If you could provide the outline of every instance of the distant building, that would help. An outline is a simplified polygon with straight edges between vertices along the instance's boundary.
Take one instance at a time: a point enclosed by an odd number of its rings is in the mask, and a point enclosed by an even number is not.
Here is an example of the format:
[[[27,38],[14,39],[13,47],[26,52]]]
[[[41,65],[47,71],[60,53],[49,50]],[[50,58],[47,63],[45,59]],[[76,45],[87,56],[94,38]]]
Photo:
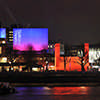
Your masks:
[[[55,41],[49,40],[48,43],[48,48],[47,52],[50,54],[54,55],[55,51]]]

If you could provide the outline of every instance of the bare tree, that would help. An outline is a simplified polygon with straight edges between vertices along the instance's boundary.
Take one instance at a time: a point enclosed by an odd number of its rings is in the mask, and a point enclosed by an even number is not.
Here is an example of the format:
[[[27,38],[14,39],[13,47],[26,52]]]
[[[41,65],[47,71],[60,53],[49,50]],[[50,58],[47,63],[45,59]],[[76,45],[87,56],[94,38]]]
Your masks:
[[[84,48],[81,49],[83,50],[77,51],[81,54],[80,55],[77,60],[75,57],[73,62],[78,64],[81,65],[81,71],[85,72],[83,71],[85,71],[85,67],[84,69],[85,66],[88,62],[89,56],[88,55],[88,51],[84,51]]]
[[[28,45],[28,51],[25,51],[23,56],[24,56],[26,64],[26,68],[27,68],[29,72],[32,71],[32,65],[36,64],[35,63],[33,60],[34,53],[32,52],[35,52],[31,50],[34,48],[30,45]]]
[[[64,63],[64,70],[66,73],[66,64],[70,63],[71,60],[66,56],[64,55],[62,60],[60,57],[60,61]]]

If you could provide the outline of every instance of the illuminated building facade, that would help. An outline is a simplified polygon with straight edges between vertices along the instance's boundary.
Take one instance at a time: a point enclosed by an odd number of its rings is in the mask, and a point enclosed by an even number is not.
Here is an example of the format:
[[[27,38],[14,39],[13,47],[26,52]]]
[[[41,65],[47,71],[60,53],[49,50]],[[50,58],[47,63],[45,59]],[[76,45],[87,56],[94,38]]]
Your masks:
[[[28,51],[27,52],[25,48],[23,50],[16,52],[17,51],[13,49],[15,40],[14,42],[15,37],[14,36],[16,35],[12,35],[15,33],[15,30],[12,30],[16,28],[16,30],[20,28],[15,25],[14,26],[5,28],[5,38],[3,38],[4,36],[4,29],[2,30],[0,30],[0,53],[2,57],[0,57],[0,69],[4,69],[7,71],[11,70],[13,71],[20,70],[21,72],[22,68],[25,68],[26,67],[27,57],[26,58]],[[42,69],[38,68],[37,64],[43,66],[44,68],[46,64],[44,64],[48,61],[49,62],[48,66],[49,67],[47,68],[52,67],[51,69],[53,69],[53,65],[54,65],[52,60],[53,60],[50,54],[45,54],[47,53],[48,43],[48,29],[46,28],[41,29],[43,28],[31,28],[31,29],[26,27],[25,28],[20,27],[22,28],[20,29],[25,29],[26,35],[28,36],[26,36],[26,41],[22,40],[22,42],[29,42],[31,39],[31,43],[30,41],[31,44],[33,40],[35,40],[34,42],[35,46],[36,46],[39,45],[37,46],[39,47],[35,47],[36,52],[34,51],[33,51],[30,53],[34,56],[29,56],[29,53],[28,55],[30,59],[31,62],[37,62],[33,65],[31,66],[36,67],[37,67],[39,72]],[[40,34],[34,34],[33,35],[35,35],[35,37],[33,36],[28,37],[29,35],[29,34],[32,35],[32,34],[30,34],[30,32],[31,30],[31,33],[36,33],[36,32]],[[32,68],[33,71],[36,71],[36,68]],[[20,47],[22,47],[22,43],[21,42]],[[45,60],[48,58],[50,58],[49,60]],[[38,44],[36,45],[36,42],[38,42]],[[26,31],[26,28],[27,28],[28,31]],[[24,37],[20,37],[23,38],[25,39]],[[24,35],[25,37],[25,32]],[[42,47],[41,45],[42,42]],[[44,29],[46,30],[43,30]],[[19,41],[19,38],[18,39]],[[35,39],[32,39],[33,38]],[[0,70],[1,71],[3,70]]]
[[[58,44],[55,44],[55,64],[56,70],[65,70],[64,67],[66,67],[66,71],[81,71],[81,60],[83,57],[80,56],[81,55],[81,52],[79,56],[79,54],[78,52],[82,49],[82,46],[80,50],[80,48],[75,49],[77,50],[73,49],[75,50],[74,53],[72,49],[69,50],[69,51],[65,51],[65,54],[62,56],[60,54],[60,43],[56,43]],[[83,56],[86,57],[85,56],[89,54],[89,45],[90,44],[86,43],[84,44],[84,48],[82,52],[86,52],[87,50],[87,53]],[[87,66],[89,66],[89,64],[88,59],[86,59],[84,58],[83,62],[84,61],[86,61],[86,65],[83,67],[85,67],[85,71],[87,71]],[[70,55],[66,55],[68,54],[66,52],[69,52]],[[65,64],[67,65],[64,65]]]
[[[92,68],[98,68],[99,70],[100,60],[100,45],[89,45],[88,43],[84,43],[84,45],[74,46],[73,45],[69,47],[65,46],[64,43],[52,41],[48,41],[48,31],[47,29],[45,33],[42,41],[41,39],[42,35],[41,35],[42,33],[39,35],[37,35],[37,40],[35,37],[36,40],[41,42],[41,45],[36,46],[35,48],[36,52],[34,53],[32,50],[32,56],[29,56],[30,55],[25,53],[27,53],[25,48],[22,48],[21,50],[21,45],[22,46],[19,40],[20,37],[20,40],[22,35],[17,36],[17,44],[15,43],[16,39],[15,35],[13,34],[17,33],[15,31],[17,30],[15,26],[14,27],[6,28],[6,31],[4,27],[2,30],[0,30],[0,66],[0,72],[2,67],[3,68],[7,70],[7,71],[11,70],[15,71],[18,70],[22,71],[23,68],[27,68],[26,67],[27,54],[29,58],[33,58],[29,60],[32,62],[36,61],[36,64],[32,65],[32,71],[42,71],[47,70],[45,69],[51,70],[74,71],[81,71],[81,63],[83,62],[83,65],[86,61],[86,65],[84,66],[85,70],[86,71],[90,71],[91,69]],[[28,44],[29,40],[30,39],[32,43],[32,39],[29,38],[28,41],[25,42],[27,42]],[[15,49],[18,45],[20,48],[20,49]],[[16,50],[22,51],[16,53]],[[26,41],[27,40],[28,37],[26,36],[25,35]],[[42,43],[44,39],[44,43],[42,46]],[[15,46],[13,51],[13,45]],[[25,39],[22,39],[22,43],[24,40]],[[26,30],[24,31],[27,33],[28,33]],[[45,44],[47,46],[43,46]],[[43,32],[41,30],[39,31]],[[15,30],[12,29],[14,28]],[[19,30],[18,33],[19,35]],[[41,66],[43,67],[38,67]],[[36,42],[35,40],[34,42]],[[48,47],[48,51],[47,49]],[[82,60],[83,57],[83,61]],[[90,69],[90,65],[91,67]],[[22,30],[22,27],[21,28]]]
[[[55,43],[57,42],[50,40],[48,42],[48,48],[47,52],[50,54],[54,55],[55,53]]]
[[[90,45],[89,52],[89,63],[94,70],[96,70],[100,71],[100,44],[96,44],[94,45]]]

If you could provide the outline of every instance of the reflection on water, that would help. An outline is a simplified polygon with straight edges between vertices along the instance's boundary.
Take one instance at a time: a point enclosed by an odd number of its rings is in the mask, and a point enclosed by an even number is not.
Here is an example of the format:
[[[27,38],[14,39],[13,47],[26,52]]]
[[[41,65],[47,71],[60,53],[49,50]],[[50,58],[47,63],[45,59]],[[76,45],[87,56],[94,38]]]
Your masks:
[[[9,100],[7,99],[12,100],[34,100],[32,99],[39,100],[67,100],[65,99],[72,100],[80,100],[78,99],[85,100],[94,100],[96,97],[96,100],[99,100],[100,98],[100,87],[87,87],[81,86],[83,87],[16,87],[16,89],[18,92],[18,93],[6,95],[4,96],[0,96],[0,100]]]
[[[19,93],[15,95],[31,94],[29,95],[61,95],[74,94],[88,94],[88,90],[90,90],[88,88],[90,87],[51,87],[53,88],[47,87],[18,87],[16,88]]]
[[[53,88],[54,93],[53,91],[53,94],[57,95],[61,95],[72,94],[88,94],[87,90],[88,92],[88,87],[64,87],[66,88],[62,87],[57,87]]]

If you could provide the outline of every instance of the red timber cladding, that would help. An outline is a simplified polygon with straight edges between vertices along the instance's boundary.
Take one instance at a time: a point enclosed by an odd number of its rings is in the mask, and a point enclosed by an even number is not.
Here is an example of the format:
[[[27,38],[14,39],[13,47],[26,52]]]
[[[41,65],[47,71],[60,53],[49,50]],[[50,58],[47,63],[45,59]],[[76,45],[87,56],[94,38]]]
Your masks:
[[[77,57],[67,57],[68,61],[68,63],[66,60],[66,71],[81,71],[81,65],[77,63],[74,63],[78,61],[79,61],[79,57],[75,56]],[[56,70],[64,70],[64,58],[62,57],[60,57],[60,43],[56,43],[55,46],[55,64]],[[86,51],[86,49],[89,53],[89,44],[85,43],[84,46],[84,51]],[[88,62],[85,67],[85,70],[87,70],[87,66],[90,64]],[[88,53],[87,52],[87,54],[88,54]]]
[[[87,63],[85,66],[85,70],[87,71],[87,66],[89,66],[89,43],[84,43],[84,47],[85,57],[86,59],[88,56]]]

